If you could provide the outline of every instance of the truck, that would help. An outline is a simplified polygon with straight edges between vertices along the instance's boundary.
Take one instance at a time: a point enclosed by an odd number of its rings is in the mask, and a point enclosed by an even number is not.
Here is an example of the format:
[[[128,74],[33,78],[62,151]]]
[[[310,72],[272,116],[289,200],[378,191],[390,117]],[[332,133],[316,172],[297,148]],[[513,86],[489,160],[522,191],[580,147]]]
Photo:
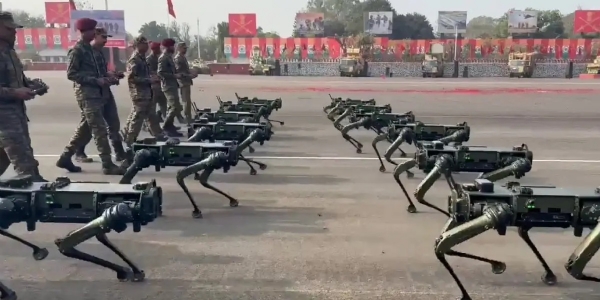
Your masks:
[[[340,61],[339,71],[340,73],[340,77],[367,77],[367,63],[365,59],[361,57],[361,53],[360,48],[349,48],[346,50],[346,54]]]
[[[443,77],[444,67],[443,58],[441,54],[426,54],[422,63],[422,72],[423,78],[429,77],[433,77],[435,78],[439,77]]]
[[[509,56],[508,69],[509,67],[509,77],[526,78],[531,78],[533,74],[535,66],[535,61],[538,57],[539,53],[535,52],[529,53],[510,53]]]
[[[209,74],[212,76],[210,69],[206,63],[202,60],[198,59],[194,59],[190,64],[193,70],[194,69],[197,73],[198,74]]]
[[[600,56],[597,56],[592,63],[587,64],[586,68],[587,74],[600,74]]]

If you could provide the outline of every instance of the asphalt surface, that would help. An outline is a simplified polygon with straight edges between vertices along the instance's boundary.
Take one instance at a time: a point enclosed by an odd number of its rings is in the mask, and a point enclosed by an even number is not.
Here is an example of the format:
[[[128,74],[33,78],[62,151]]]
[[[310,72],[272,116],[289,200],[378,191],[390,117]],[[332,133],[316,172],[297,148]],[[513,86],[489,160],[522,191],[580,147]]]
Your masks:
[[[204,219],[191,219],[191,206],[175,184],[173,167],[157,173],[150,169],[144,171],[136,178],[141,181],[156,178],[165,191],[165,215],[136,233],[109,234],[111,239],[145,270],[148,279],[142,283],[119,283],[112,271],[61,256],[51,242],[77,226],[64,224],[40,224],[36,232],[27,232],[24,224],[13,225],[9,230],[52,251],[45,261],[33,261],[27,248],[6,238],[0,239],[0,280],[18,292],[20,299],[72,300],[97,299],[286,299],[454,299],[460,295],[451,278],[434,257],[433,245],[446,218],[420,205],[418,214],[407,214],[405,200],[390,173],[380,173],[370,142],[374,136],[363,130],[352,133],[365,145],[364,154],[356,154],[352,146],[344,141],[322,112],[331,92],[335,96],[376,99],[380,103],[390,103],[396,112],[412,110],[421,121],[451,124],[466,121],[472,126],[471,145],[507,146],[525,143],[535,152],[533,171],[522,180],[527,183],[596,188],[600,173],[599,145],[600,123],[598,119],[600,84],[591,81],[480,79],[468,80],[281,78],[221,77],[197,78],[192,96],[200,107],[217,107],[215,95],[231,100],[236,90],[240,95],[284,98],[284,107],[272,117],[285,121],[284,127],[276,126],[274,138],[252,154],[270,166],[253,177],[242,163],[228,174],[217,173],[210,179],[213,183],[240,200],[240,208],[230,208],[226,199],[187,180],[204,211]],[[574,281],[564,270],[563,265],[581,240],[567,230],[532,230],[532,236],[558,277],[557,286],[547,287],[539,281],[543,268],[513,230],[502,237],[491,231],[457,248],[505,261],[509,267],[503,275],[493,275],[488,265],[463,259],[449,259],[475,299],[596,299],[600,294],[598,284]],[[28,106],[33,144],[45,177],[52,178],[67,174],[53,166],[56,158],[73,133],[79,114],[70,84],[59,71],[28,74],[42,77],[52,88],[48,95],[30,102]],[[72,179],[116,182],[118,178],[101,175],[100,163],[83,165],[85,173],[69,175]],[[114,88],[123,124],[130,108],[126,85]],[[443,206],[448,190],[440,181],[427,196],[430,201]],[[116,257],[93,240],[80,248],[111,259]],[[405,182],[412,191],[424,176],[418,172],[416,178]],[[600,273],[596,259],[588,267],[589,274]],[[472,179],[474,175],[462,174],[456,177],[461,181]],[[97,153],[93,144],[87,147],[89,155]]]

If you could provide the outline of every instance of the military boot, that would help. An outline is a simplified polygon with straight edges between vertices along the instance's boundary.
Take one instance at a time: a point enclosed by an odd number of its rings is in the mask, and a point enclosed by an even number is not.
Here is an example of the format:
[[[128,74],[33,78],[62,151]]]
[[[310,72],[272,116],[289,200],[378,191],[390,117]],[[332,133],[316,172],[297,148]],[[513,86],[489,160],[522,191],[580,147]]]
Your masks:
[[[32,181],[35,182],[48,182],[48,180],[44,179],[41,175],[39,171],[39,168],[36,167],[32,176]]]
[[[73,154],[74,154],[72,150],[66,149],[65,150],[61,155],[57,161],[56,164],[57,167],[65,169],[69,172],[76,173],[82,172],[81,168],[73,164],[72,159]]]
[[[111,158],[110,156],[102,159],[102,171],[104,175],[124,175],[126,170],[125,168],[121,167],[118,166],[113,163]]]
[[[124,149],[121,143],[118,144],[120,145],[114,145],[115,156],[115,160],[118,162],[120,162],[124,161],[127,157]]]
[[[75,160],[81,163],[89,163],[93,162],[93,159],[88,157],[84,151],[84,150],[82,147],[75,152]]]

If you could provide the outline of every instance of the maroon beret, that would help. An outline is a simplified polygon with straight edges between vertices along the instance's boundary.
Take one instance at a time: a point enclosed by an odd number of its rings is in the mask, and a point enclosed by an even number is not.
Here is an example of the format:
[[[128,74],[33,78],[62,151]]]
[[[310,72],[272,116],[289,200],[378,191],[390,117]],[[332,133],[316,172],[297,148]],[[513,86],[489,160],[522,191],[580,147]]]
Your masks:
[[[157,50],[155,49],[160,49],[161,44],[157,42],[152,42],[150,45],[150,49]]]
[[[81,18],[83,19],[78,19],[75,24],[76,29],[80,31],[86,31],[95,30],[97,25],[97,21],[89,18]]]
[[[174,39],[168,38],[166,39],[164,39],[161,44],[162,44],[163,47],[171,47],[175,46],[176,42]]]

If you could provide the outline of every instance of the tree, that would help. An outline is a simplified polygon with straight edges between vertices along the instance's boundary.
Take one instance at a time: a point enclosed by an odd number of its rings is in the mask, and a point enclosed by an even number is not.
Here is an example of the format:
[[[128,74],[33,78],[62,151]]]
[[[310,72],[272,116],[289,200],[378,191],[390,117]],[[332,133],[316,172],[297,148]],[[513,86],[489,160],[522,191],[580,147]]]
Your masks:
[[[149,40],[154,41],[161,41],[169,36],[167,28],[165,24],[161,23],[160,24],[155,21],[151,21],[151,22],[143,24],[138,31],[139,34],[145,37]]]
[[[279,34],[276,32],[264,32],[263,28],[259,26],[257,29],[257,34],[256,36],[260,38],[280,38]]]
[[[497,25],[497,19],[487,16],[479,16],[472,19],[467,23],[466,38],[490,38],[494,37],[493,34]]]
[[[21,25],[25,27],[26,28],[44,28],[46,25],[45,19],[43,16],[39,15],[38,16],[29,14],[30,13],[23,11],[18,10],[14,11],[9,11],[12,13],[16,23]]]
[[[325,25],[324,36],[356,36],[364,32],[364,22],[365,14],[369,12],[382,11],[391,11],[393,14],[393,34],[389,37],[396,39],[418,38],[425,39],[434,38],[433,32],[433,28],[425,16],[415,13],[403,15],[397,13],[388,0],[368,0],[364,1],[354,0],[309,0],[307,6],[300,12],[319,13],[323,13],[325,18]],[[299,36],[296,32],[294,36]]]

